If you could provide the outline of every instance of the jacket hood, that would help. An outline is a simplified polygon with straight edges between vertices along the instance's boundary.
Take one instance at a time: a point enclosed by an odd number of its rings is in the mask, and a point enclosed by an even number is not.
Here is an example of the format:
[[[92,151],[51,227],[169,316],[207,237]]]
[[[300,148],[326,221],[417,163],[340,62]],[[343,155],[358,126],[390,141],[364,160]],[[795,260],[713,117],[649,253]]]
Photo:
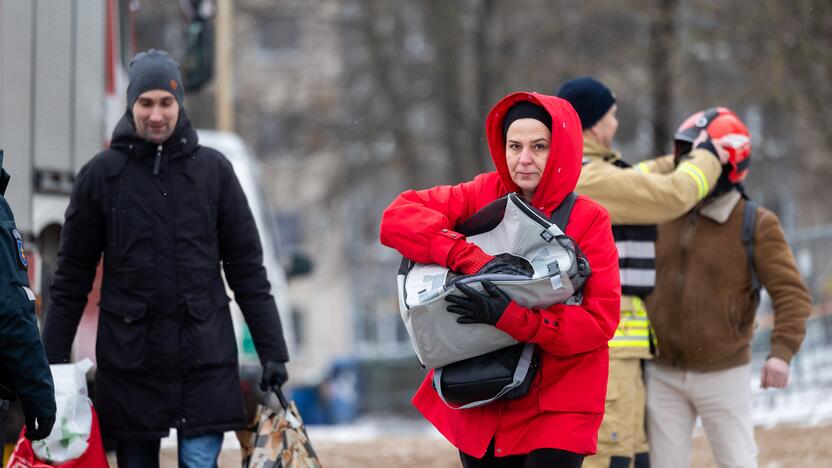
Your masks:
[[[128,109],[117,124],[113,132],[110,147],[111,148],[123,151],[133,156],[140,158],[150,154],[155,154],[158,145],[148,141],[137,134],[132,113]],[[184,108],[180,108],[178,120],[173,132],[169,138],[162,145],[166,154],[189,154],[198,147],[198,137]]]
[[[491,155],[503,186],[508,192],[517,192],[518,188],[512,180],[507,166],[504,141],[502,133],[502,124],[508,110],[516,103],[526,101],[542,106],[552,117],[552,135],[549,156],[542,177],[530,204],[548,214],[559,205],[568,193],[574,191],[581,171],[582,163],[583,139],[579,117],[571,105],[566,101],[557,97],[527,92],[516,92],[505,97],[494,106],[487,117],[486,132]]]

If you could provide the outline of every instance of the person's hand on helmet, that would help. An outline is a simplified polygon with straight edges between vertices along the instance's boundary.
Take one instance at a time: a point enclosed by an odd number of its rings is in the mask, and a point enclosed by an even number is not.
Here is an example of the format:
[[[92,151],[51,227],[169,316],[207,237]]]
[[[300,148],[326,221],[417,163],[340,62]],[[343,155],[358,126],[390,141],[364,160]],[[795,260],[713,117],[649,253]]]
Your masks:
[[[700,149],[705,149],[715,156],[719,160],[721,165],[725,165],[729,160],[729,154],[725,147],[725,143],[720,140],[722,139],[711,139],[704,128],[699,134],[692,144],[693,148]]]
[[[288,372],[284,362],[272,361],[268,361],[264,367],[260,385],[261,390],[265,392],[271,388],[278,389],[284,385],[288,380]]]
[[[507,295],[491,282],[486,280],[481,282],[485,292],[481,293],[466,284],[458,284],[457,288],[466,296],[450,295],[446,297],[446,301],[453,304],[447,307],[447,311],[460,315],[456,321],[461,324],[472,324],[476,323],[496,325],[512,300]]]
[[[55,417],[53,416],[46,417],[40,416],[32,416],[26,415],[26,423],[25,421],[26,428],[25,437],[30,440],[33,441],[41,440],[45,438],[50,434],[55,422]]]
[[[484,265],[476,274],[505,274],[532,277],[534,273],[532,265],[524,258],[507,253],[503,253],[495,256],[493,260]]]

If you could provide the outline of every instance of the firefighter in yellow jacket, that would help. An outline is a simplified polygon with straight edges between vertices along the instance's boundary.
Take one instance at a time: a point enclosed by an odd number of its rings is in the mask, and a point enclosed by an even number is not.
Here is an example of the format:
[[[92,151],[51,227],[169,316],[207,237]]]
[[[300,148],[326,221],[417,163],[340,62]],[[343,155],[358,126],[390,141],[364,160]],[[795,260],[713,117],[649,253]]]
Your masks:
[[[622,159],[620,153],[611,149],[617,126],[615,95],[604,85],[591,77],[581,77],[564,83],[556,95],[572,103],[579,116],[583,127],[584,147],[583,167],[576,191],[589,196],[604,206],[611,216],[614,237],[618,251],[622,291],[620,324],[610,343],[610,367],[605,414],[599,433],[597,455],[587,459],[584,466],[603,468],[649,467],[648,446],[645,431],[645,395],[641,361],[652,357],[653,339],[643,299],[652,291],[655,281],[655,254],[656,224],[672,220],[684,214],[708,195],[717,182],[727,155],[718,143],[708,140],[705,131],[695,143],[695,148],[676,170],[666,174],[652,173],[648,164],[643,163],[632,166]]]

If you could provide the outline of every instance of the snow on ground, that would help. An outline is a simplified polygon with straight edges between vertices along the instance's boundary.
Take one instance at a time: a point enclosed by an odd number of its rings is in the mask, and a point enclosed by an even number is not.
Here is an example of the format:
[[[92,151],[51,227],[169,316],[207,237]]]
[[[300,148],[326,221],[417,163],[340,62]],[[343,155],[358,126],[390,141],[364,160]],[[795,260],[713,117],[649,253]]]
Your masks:
[[[312,441],[325,441],[334,443],[365,442],[383,438],[414,438],[443,439],[442,435],[426,421],[418,419],[391,417],[362,417],[353,423],[337,425],[319,425],[307,426],[307,433]],[[240,448],[239,442],[234,432],[225,432],[223,443],[223,450]],[[162,448],[175,448],[177,444],[176,430],[172,429],[168,437],[162,439],[161,444]]]

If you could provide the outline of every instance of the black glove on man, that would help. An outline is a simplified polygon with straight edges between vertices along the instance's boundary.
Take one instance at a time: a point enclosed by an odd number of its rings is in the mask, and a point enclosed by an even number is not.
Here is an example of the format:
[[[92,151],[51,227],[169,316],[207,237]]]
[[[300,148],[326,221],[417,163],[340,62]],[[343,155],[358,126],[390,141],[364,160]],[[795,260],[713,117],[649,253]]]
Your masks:
[[[696,149],[704,149],[708,151],[715,157],[719,160],[721,165],[722,163],[720,158],[719,153],[712,140],[709,138],[701,142],[696,145]]]
[[[271,388],[278,389],[284,385],[288,380],[288,373],[284,362],[272,361],[268,361],[264,367],[260,387],[262,391],[266,392]]]
[[[30,416],[26,415],[26,428],[25,437],[30,440],[33,441],[41,440],[45,438],[50,434],[55,422],[55,416],[47,417],[42,417]]]
[[[461,324],[469,324],[478,323],[496,325],[500,318],[511,301],[509,297],[490,281],[485,280],[481,282],[486,293],[481,293],[466,284],[458,284],[457,288],[467,296],[448,295],[445,300],[453,304],[447,307],[447,311],[460,315],[456,321]]]
[[[531,264],[524,258],[507,253],[503,253],[497,255],[489,262],[482,267],[477,273],[478,275],[483,274],[503,274],[516,275],[530,277],[534,274],[534,270]]]

